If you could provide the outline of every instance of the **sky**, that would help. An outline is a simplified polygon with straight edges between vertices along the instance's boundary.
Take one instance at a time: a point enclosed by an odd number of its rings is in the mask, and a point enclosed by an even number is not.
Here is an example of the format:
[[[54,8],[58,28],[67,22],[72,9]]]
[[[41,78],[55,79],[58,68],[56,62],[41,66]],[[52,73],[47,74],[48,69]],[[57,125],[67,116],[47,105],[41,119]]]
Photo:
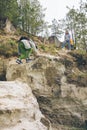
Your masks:
[[[46,8],[45,12],[44,10],[45,16],[45,21],[49,23],[50,24],[52,24],[52,20],[54,19],[58,20],[63,19],[66,15],[66,14],[68,11],[69,10],[65,7],[67,6],[71,8],[74,6],[75,9],[78,9],[79,7],[80,0],[39,0],[39,1],[43,8]],[[59,39],[62,40],[63,40],[63,36]],[[51,29],[49,32],[51,36]],[[40,34],[43,35],[44,35],[44,33]]]
[[[79,5],[80,0],[39,0],[39,1],[43,7],[43,8],[47,8],[45,12],[45,20],[50,23],[51,23],[51,21],[55,18],[57,20],[64,18],[68,10],[67,10],[66,6],[69,6],[71,9],[73,6],[74,5],[76,9],[80,6]]]

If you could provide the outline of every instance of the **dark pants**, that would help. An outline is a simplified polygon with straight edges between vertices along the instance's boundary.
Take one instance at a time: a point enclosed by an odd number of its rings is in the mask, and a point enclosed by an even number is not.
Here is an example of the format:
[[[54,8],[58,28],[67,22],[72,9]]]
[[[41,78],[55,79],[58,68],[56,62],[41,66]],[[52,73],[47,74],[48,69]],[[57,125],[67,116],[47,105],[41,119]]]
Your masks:
[[[66,46],[67,45],[68,45],[68,49],[71,50],[71,48],[70,41],[64,41],[62,45],[62,48]]]

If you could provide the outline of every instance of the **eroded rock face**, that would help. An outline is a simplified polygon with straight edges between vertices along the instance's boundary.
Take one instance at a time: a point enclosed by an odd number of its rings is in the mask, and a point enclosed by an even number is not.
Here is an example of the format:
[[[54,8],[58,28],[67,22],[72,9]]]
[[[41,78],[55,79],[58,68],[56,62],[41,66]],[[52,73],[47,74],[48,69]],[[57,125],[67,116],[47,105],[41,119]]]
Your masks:
[[[54,128],[55,126],[57,127],[53,130],[59,129],[59,125],[61,129],[62,130],[66,130],[69,128],[74,127],[80,129],[78,128],[83,128],[87,127],[87,71],[81,71],[78,66],[76,61],[75,58],[68,55],[67,55],[62,57],[44,56],[39,57],[35,60],[27,64],[25,63],[21,65],[16,64],[13,60],[13,63],[12,61],[10,62],[7,70],[7,74],[6,76],[8,81],[14,81],[14,80],[19,78],[26,82],[32,89],[33,92],[37,98],[41,110],[44,115],[52,122]],[[63,127],[60,126],[67,126],[67,128]],[[85,67],[86,69],[86,65],[87,65],[86,63]],[[83,81],[84,79],[84,83]]]
[[[20,81],[6,81],[8,82],[1,81],[0,84],[0,130],[48,130],[49,128],[49,121],[47,126],[42,123],[42,120],[44,120],[44,122],[48,122],[47,121],[40,111],[39,108],[39,106],[36,99],[32,93],[31,89],[27,84]]]
[[[1,57],[0,59],[0,81],[5,81],[6,79],[6,68],[3,60],[2,59]]]

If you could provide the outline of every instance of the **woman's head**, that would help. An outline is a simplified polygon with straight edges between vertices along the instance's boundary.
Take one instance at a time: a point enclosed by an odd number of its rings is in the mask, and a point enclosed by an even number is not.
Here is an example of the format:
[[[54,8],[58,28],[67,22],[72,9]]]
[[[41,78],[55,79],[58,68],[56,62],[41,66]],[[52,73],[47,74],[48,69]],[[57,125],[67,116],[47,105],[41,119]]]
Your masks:
[[[65,34],[69,34],[69,32],[70,31],[66,30]]]

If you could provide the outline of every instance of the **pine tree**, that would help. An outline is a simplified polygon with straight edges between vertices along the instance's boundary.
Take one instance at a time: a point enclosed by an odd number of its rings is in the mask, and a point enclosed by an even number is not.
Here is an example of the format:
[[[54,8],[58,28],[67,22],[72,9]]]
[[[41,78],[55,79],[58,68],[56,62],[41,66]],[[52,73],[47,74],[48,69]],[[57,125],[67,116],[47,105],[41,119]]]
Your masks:
[[[71,30],[73,39],[74,39],[75,43],[75,45],[79,47],[79,49],[82,48],[80,49],[84,48],[82,49],[86,48],[87,44],[86,46],[87,38],[87,20],[86,7],[86,3],[85,3],[81,0],[80,3],[79,9],[74,9],[74,6],[72,9],[68,8],[69,10],[66,16],[66,24],[67,28],[69,28]]]
[[[29,0],[20,0],[20,5],[19,3],[20,11],[20,25],[23,30],[29,33],[36,34],[40,32],[41,30],[40,29],[44,22],[43,17],[44,19],[44,15],[42,9],[42,8],[38,0],[31,0],[33,1]]]
[[[15,27],[18,23],[18,16],[19,18],[18,5],[17,0],[6,0],[2,1],[4,0],[0,0],[0,19],[3,19],[8,18],[13,24]]]

